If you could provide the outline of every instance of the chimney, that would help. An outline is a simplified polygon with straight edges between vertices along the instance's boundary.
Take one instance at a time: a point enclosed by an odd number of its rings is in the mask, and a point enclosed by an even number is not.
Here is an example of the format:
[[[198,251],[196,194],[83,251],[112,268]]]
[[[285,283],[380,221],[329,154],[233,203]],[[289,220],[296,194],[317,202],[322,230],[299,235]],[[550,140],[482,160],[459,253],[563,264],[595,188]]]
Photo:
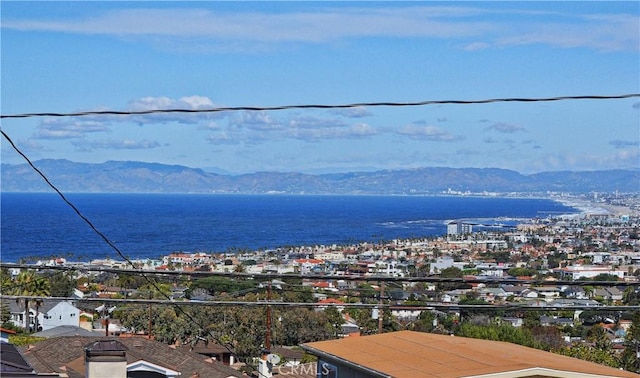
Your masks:
[[[269,361],[270,351],[269,349],[263,349],[260,359],[258,361],[258,376],[262,378],[269,378],[273,377],[272,369],[273,365],[271,361]]]
[[[108,340],[106,339],[93,342],[85,347],[85,378],[126,378],[127,374],[126,367],[127,367],[126,352],[127,348],[120,342],[116,340]]]

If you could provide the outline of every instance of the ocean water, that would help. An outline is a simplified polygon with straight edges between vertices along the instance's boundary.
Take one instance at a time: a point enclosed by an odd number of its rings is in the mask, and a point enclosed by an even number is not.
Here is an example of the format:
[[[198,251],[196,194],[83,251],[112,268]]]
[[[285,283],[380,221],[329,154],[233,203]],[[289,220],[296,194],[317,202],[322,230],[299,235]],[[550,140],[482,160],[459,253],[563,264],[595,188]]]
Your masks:
[[[129,258],[156,258],[177,251],[226,252],[238,248],[255,250],[290,246],[344,244],[366,241],[376,242],[398,238],[416,238],[446,234],[446,221],[457,219],[471,220],[486,224],[516,224],[520,218],[544,218],[551,214],[574,213],[578,210],[550,200],[511,198],[392,196],[299,196],[277,195],[180,195],[150,194],[66,194],[68,198],[86,218]],[[1,232],[0,259],[4,262],[16,262],[24,258],[67,256],[71,260],[87,261],[99,258],[121,259],[56,193],[1,193]]]

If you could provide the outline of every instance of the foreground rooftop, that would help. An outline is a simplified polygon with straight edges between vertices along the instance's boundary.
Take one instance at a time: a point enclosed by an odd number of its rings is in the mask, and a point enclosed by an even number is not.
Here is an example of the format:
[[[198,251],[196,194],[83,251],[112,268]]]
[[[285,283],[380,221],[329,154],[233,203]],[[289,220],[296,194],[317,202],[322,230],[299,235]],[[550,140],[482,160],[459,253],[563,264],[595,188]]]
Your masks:
[[[319,364],[325,362],[337,366],[339,377],[350,371],[359,372],[359,377],[401,377],[452,378],[472,377],[481,378],[498,377],[505,378],[528,377],[588,378],[605,377],[640,377],[640,375],[590,362],[505,342],[494,341],[409,331],[399,331],[390,333],[309,343],[301,345],[306,351],[319,357]]]

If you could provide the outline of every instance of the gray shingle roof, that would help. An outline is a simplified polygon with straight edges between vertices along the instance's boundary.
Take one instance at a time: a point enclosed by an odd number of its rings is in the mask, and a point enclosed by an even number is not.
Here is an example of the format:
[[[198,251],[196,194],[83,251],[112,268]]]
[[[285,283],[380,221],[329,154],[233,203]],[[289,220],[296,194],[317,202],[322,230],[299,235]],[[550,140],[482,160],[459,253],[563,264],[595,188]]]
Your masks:
[[[188,351],[141,337],[132,337],[128,338],[115,338],[121,343],[127,348],[126,358],[128,364],[141,360],[180,372],[182,376],[188,377],[197,373],[201,377],[219,378],[240,377],[241,373],[221,363],[207,362],[205,357]],[[110,340],[114,338],[71,336],[53,338],[39,342],[31,347],[22,347],[22,352],[25,358],[35,369],[38,373],[55,372],[66,372],[70,378],[79,378],[84,377],[84,348],[90,344],[100,340]]]

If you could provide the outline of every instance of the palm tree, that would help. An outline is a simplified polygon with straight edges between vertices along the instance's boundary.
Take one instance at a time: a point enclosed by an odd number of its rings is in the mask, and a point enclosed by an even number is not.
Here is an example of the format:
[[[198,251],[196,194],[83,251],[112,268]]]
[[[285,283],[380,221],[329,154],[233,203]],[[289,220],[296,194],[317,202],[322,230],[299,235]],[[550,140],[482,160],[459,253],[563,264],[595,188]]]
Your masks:
[[[35,275],[33,271],[26,270],[20,272],[15,281],[16,285],[13,290],[13,294],[18,295],[30,296],[29,287],[30,289],[31,283],[35,279]],[[29,298],[18,298],[17,301],[23,304],[25,310],[23,320],[23,328],[28,332],[29,322]]]
[[[39,308],[42,304],[42,300],[31,300],[26,297],[37,296],[48,296],[50,293],[50,282],[42,277],[37,276],[35,272],[31,270],[21,271],[16,280],[16,286],[13,293],[20,296],[26,296],[23,298],[18,300],[24,304],[25,312],[23,322],[23,326],[27,331],[29,328],[29,306],[30,302],[35,303],[36,307],[35,329],[37,330],[39,313],[38,312]]]
[[[45,297],[50,295],[50,282],[46,279],[42,277],[36,277],[34,281],[32,281],[31,294],[32,296]],[[33,302],[35,303],[36,311],[34,329],[36,332],[39,331],[39,309],[43,303],[43,299],[37,299]]]

